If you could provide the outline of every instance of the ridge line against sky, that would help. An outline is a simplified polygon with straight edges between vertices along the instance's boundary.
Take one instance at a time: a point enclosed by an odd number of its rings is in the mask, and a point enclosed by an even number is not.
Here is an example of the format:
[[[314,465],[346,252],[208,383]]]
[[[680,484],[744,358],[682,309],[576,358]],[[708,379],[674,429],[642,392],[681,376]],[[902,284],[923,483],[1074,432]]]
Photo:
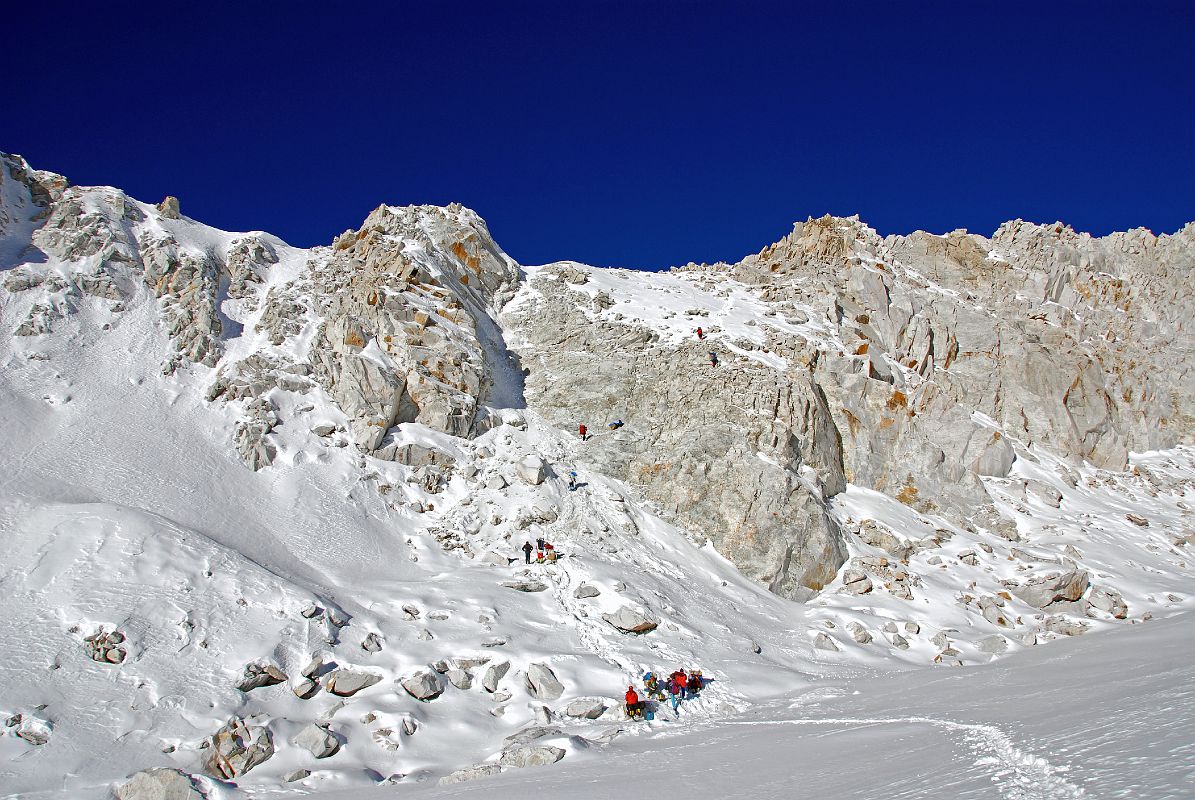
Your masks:
[[[1138,227],[1169,234],[1195,218],[1195,4],[1172,2],[979,5],[862,3],[830,8],[811,4],[672,2],[573,6],[519,1],[500,7],[463,1],[450,7],[363,5],[346,14],[313,4],[216,4],[150,14],[134,4],[17,10],[13,29],[42,44],[41,57],[20,59],[8,87],[0,147],[81,184],[112,184],[147,202],[177,194],[184,214],[226,230],[264,229],[300,246],[326,244],[378,205],[463,203],[485,217],[498,243],[523,264],[562,260],[653,269],[691,262],[735,261],[780,238],[807,216],[856,214],[882,234],[965,229],[988,236],[1005,220],[1062,221],[1095,235]]]

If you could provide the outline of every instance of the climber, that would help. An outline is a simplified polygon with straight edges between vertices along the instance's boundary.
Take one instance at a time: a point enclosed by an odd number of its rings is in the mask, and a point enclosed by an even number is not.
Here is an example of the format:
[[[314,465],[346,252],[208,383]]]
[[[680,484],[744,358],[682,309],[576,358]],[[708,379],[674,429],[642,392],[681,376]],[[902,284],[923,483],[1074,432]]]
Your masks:
[[[545,552],[541,550],[536,553],[536,563],[541,565],[545,563]]]
[[[697,697],[703,687],[703,680],[700,671],[690,671],[686,684],[687,690],[690,697]]]
[[[531,554],[534,549],[530,541],[526,541],[522,548],[525,555],[525,562],[530,565],[531,562]]]
[[[699,340],[703,340],[704,338],[704,333],[702,328],[698,327],[696,330],[696,333]]]
[[[570,492],[575,491],[577,484],[577,473],[574,471],[570,471],[568,478],[568,488]]]
[[[680,685],[673,675],[667,686],[669,697],[674,713],[677,712],[681,697],[682,690]]]
[[[673,687],[677,688],[674,694],[678,694],[682,700],[686,699],[687,685],[687,675],[683,669],[678,669],[669,675],[669,691],[673,692]]]
[[[579,424],[579,434],[582,441],[586,441],[587,427],[583,424]]]
[[[638,695],[632,685],[628,685],[625,697],[627,714],[632,718],[643,718],[644,704],[640,702]]]
[[[620,419],[608,423],[609,430],[614,431],[623,426],[624,422]]]
[[[536,550],[543,551],[545,547],[545,541],[543,537],[539,536],[536,540]]]
[[[719,363],[718,358],[716,352],[712,351],[709,354],[710,363],[712,367],[717,367]]]
[[[556,551],[553,545],[549,542],[545,542],[544,550],[547,560],[554,563],[557,559]]]
[[[661,700],[666,700],[665,695],[659,684],[658,678],[650,671],[645,674],[643,679],[645,690],[649,698],[655,697]]]

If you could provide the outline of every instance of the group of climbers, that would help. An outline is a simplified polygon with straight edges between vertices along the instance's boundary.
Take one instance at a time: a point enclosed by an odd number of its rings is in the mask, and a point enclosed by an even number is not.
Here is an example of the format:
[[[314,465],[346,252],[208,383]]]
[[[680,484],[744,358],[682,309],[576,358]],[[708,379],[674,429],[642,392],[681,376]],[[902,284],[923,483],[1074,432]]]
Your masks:
[[[526,541],[522,547],[525,557],[525,562],[528,564],[532,563],[532,552],[536,553],[536,563],[540,564],[549,563],[555,563],[559,557],[553,544],[547,541],[541,536],[536,539],[536,544],[533,548],[531,541]]]
[[[656,699],[670,702],[674,712],[678,711],[680,701],[697,698],[704,687],[705,681],[700,670],[690,670],[676,669],[663,684],[653,671],[646,672],[643,677],[644,692],[648,700]],[[633,685],[629,685],[625,696],[627,713],[630,718],[637,719],[647,718],[647,703],[640,698]]]

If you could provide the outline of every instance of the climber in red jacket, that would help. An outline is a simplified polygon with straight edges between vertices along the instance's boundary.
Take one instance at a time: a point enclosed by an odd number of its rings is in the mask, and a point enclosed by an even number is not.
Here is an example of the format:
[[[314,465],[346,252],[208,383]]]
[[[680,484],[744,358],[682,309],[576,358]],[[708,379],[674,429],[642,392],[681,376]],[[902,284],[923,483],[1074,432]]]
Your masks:
[[[586,441],[587,427],[582,423],[579,427],[579,434],[582,441]]]
[[[625,694],[626,708],[628,714],[631,718],[642,716],[643,712],[643,705],[640,701],[637,693],[632,685],[629,685]]]

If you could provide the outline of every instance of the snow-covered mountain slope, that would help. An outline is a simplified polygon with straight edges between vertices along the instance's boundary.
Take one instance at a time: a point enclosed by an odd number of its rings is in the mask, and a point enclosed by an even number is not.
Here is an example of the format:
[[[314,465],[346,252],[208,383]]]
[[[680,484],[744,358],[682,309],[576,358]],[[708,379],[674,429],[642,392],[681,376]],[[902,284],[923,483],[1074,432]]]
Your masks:
[[[380,207],[330,246],[301,251],[265,233],[226,234],[183,216],[173,198],[151,207],[108,187],[78,187],[6,155],[0,177],[0,580],[7,611],[0,626],[0,797],[101,798],[139,769],[166,767],[184,771],[209,798],[421,784],[601,753],[611,741],[682,731],[855,677],[940,663],[982,664],[1061,636],[1125,626],[1185,609],[1190,578],[1189,496],[1195,460],[1180,413],[1167,451],[1134,455],[1127,465],[1080,463],[1071,449],[1017,436],[989,408],[957,391],[947,412],[920,415],[945,427],[966,410],[961,452],[943,445],[941,463],[967,462],[955,481],[904,459],[930,435],[910,415],[949,379],[853,351],[833,294],[806,302],[773,296],[805,284],[761,285],[751,264],[647,274],[563,264],[523,269],[500,250],[477,215],[463,207]],[[699,667],[712,681],[702,696],[645,724],[623,719],[621,692],[648,669],[666,672]],[[524,565],[520,546],[541,536],[557,546],[557,563]],[[873,460],[891,457],[911,481],[879,481]],[[906,417],[869,417],[904,392]],[[707,350],[719,353],[720,367],[700,365]]]

